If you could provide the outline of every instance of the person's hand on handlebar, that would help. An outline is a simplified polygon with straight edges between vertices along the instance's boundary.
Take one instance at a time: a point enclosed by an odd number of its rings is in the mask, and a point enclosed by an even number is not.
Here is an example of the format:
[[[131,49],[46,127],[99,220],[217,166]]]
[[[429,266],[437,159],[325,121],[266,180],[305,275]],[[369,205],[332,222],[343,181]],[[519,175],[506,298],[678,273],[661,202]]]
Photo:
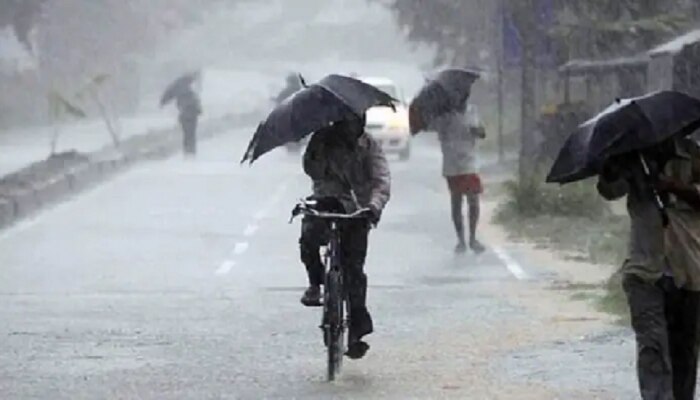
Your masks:
[[[377,225],[379,221],[380,217],[380,212],[374,206],[370,205],[367,209],[363,211],[362,215],[367,218],[372,225]]]

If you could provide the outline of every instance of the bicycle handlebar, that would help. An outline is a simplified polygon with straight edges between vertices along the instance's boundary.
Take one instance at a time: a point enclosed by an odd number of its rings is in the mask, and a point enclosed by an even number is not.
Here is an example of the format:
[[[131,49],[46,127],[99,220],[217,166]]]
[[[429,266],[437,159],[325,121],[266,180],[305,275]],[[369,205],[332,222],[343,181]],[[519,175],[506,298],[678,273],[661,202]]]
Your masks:
[[[368,208],[364,208],[350,214],[333,213],[325,212],[320,212],[316,210],[306,208],[299,211],[303,214],[309,215],[315,217],[326,219],[367,219],[363,215],[371,210]]]
[[[348,220],[357,219],[369,219],[366,215],[371,210],[368,208],[363,208],[349,214],[326,212],[316,210],[310,206],[309,202],[303,201],[296,205],[292,212],[290,223],[300,214],[322,219]]]

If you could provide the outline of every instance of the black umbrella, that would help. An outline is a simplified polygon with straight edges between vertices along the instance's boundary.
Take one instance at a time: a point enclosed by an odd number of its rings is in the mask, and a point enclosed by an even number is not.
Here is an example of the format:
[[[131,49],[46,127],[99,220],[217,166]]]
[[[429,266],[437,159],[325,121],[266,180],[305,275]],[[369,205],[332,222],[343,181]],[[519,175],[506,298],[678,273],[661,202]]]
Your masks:
[[[160,103],[161,107],[167,104],[177,97],[191,89],[192,84],[199,78],[199,72],[192,72],[179,77],[169,85],[168,85],[161,98]]]
[[[433,79],[428,81],[414,98],[409,106],[409,118],[410,130],[414,134],[427,129],[433,120],[440,116],[455,110],[465,101],[471,90],[471,86],[480,77],[479,73],[473,70],[465,69],[447,69],[442,71]]]
[[[287,143],[299,141],[308,135],[331,124],[348,118],[361,116],[370,108],[374,106],[385,106],[393,108],[396,99],[372,86],[353,78],[339,75],[330,75],[315,84],[305,87],[280,103],[258,127],[243,157],[241,163],[247,160],[251,163],[264,154]]]
[[[676,91],[662,91],[635,98],[617,101],[595,117],[579,126],[575,132],[568,138],[555,161],[547,177],[547,182],[564,183],[572,182],[597,175],[606,159],[612,156],[636,152],[651,148],[675,136],[689,135],[700,127],[700,99]]]

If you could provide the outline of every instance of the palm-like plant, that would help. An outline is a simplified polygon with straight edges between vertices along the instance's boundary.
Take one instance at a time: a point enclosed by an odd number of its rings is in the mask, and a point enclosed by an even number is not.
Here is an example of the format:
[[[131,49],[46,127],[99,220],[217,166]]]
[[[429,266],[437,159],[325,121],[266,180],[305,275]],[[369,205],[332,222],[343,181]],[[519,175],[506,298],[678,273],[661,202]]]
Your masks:
[[[110,75],[103,73],[94,76],[77,92],[76,97],[81,100],[89,99],[95,103],[102,119],[110,135],[114,146],[118,148],[120,144],[120,135],[118,125],[118,121],[110,113],[101,95],[101,90],[106,82],[110,79]]]
[[[53,127],[50,145],[50,155],[54,155],[56,152],[57,143],[60,136],[62,124],[70,118],[83,119],[87,117],[86,112],[72,101],[66,96],[62,94],[56,89],[51,89],[48,94],[49,111],[51,120]]]

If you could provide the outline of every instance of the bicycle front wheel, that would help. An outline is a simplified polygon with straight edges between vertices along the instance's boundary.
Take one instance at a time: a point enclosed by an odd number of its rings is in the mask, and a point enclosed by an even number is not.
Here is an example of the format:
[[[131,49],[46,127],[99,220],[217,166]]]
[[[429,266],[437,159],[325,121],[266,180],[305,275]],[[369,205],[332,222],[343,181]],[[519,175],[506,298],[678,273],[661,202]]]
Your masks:
[[[339,271],[332,270],[327,273],[324,297],[324,305],[326,316],[325,332],[327,345],[327,377],[329,381],[333,381],[339,372],[342,365],[342,360],[344,352],[344,328],[343,324],[344,318],[344,312],[342,290],[342,279]]]

